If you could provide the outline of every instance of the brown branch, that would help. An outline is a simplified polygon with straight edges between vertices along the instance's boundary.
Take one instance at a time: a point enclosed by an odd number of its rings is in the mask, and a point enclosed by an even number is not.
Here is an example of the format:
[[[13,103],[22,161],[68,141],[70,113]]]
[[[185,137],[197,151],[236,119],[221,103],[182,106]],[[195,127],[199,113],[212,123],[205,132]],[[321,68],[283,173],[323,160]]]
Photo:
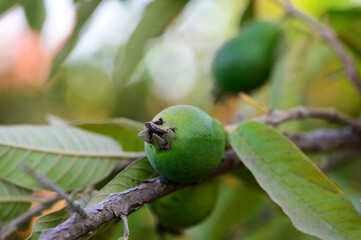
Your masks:
[[[296,135],[292,135],[288,136],[290,140],[292,140],[299,148],[305,152],[325,152],[337,149],[356,149],[360,148],[361,140],[361,136],[350,128],[345,128],[341,129],[333,129],[329,130],[325,129],[320,129],[309,132]]]
[[[190,184],[182,184],[171,182],[161,177],[159,177],[144,182],[133,188],[119,193],[110,194],[106,199],[99,203],[90,207],[84,209],[89,218],[83,219],[78,214],[74,215],[67,220],[56,227],[44,230],[43,231],[39,238],[40,240],[63,239],[75,239],[86,234],[91,231],[95,230],[99,226],[112,220],[117,219],[124,215],[128,215],[146,203],[149,203],[174,191],[189,185]],[[233,151],[226,151],[224,155],[221,163],[213,175],[221,174],[229,171],[241,165],[240,161]]]
[[[125,214],[129,214],[136,210],[144,204],[151,202],[177,189],[180,185],[168,182],[162,178],[156,178],[149,181],[142,183],[136,187],[130,189],[120,193],[115,193],[108,196],[105,200],[100,203],[84,209],[89,217],[83,220],[79,215],[74,215],[66,221],[54,228],[43,230],[43,231],[39,238],[40,240],[63,239],[76,239],[95,229],[103,224],[120,217]]]
[[[49,200],[44,203],[40,203],[37,205],[31,208],[26,212],[18,217],[3,225],[0,230],[0,239],[6,239],[18,230],[18,228],[24,224],[35,216],[39,214],[44,210],[49,208],[56,202],[60,199],[58,195],[55,196],[50,197],[47,199]]]
[[[345,49],[342,44],[337,37],[337,34],[333,30],[333,29],[321,24],[311,17],[303,13],[298,10],[291,4],[289,0],[285,0],[285,4],[281,4],[278,0],[273,1],[283,6],[287,14],[292,15],[301,19],[313,28],[323,39],[329,43],[336,53],[341,61],[350,80],[355,86],[358,92],[361,97],[361,83],[356,66],[350,56]]]
[[[287,111],[273,110],[268,114],[263,115],[254,119],[255,120],[264,122],[271,125],[276,126],[286,121],[299,119],[312,118],[317,118],[322,119],[343,125],[352,127],[355,131],[361,132],[361,121],[349,117],[340,113],[333,109],[329,109],[309,108],[301,106]]]

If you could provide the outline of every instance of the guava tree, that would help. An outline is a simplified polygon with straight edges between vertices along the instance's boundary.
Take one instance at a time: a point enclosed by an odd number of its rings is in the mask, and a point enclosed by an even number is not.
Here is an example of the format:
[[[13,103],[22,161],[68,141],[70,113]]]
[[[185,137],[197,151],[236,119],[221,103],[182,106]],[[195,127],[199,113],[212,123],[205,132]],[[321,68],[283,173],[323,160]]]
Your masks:
[[[191,239],[361,239],[361,193],[357,184],[361,179],[361,122],[359,118],[361,95],[360,69],[361,37],[359,27],[361,23],[361,8],[348,3],[342,3],[347,7],[323,10],[315,17],[305,13],[288,1],[249,1],[240,4],[235,34],[224,39],[215,52],[205,74],[213,87],[213,108],[226,108],[228,99],[243,104],[238,119],[230,123],[222,124],[197,107],[185,106],[169,107],[145,123],[127,118],[120,118],[116,109],[110,119],[68,121],[53,116],[48,118],[48,125],[0,125],[0,239],[9,238],[28,225],[30,220],[39,214],[27,239],[117,239],[121,237],[135,239],[177,238],[179,234]],[[127,41],[117,49],[112,75],[113,87],[119,91],[143,70],[149,44],[156,38],[169,34],[179,18],[198,1],[176,0],[153,0],[146,4],[139,21]],[[52,81],[62,69],[64,62],[74,48],[81,33],[100,4],[101,0],[80,0],[76,3],[77,19],[72,33],[53,59],[48,78]],[[0,15],[17,5],[23,8],[29,27],[40,32],[45,18],[45,9],[43,0],[15,1],[3,0],[0,4]],[[269,19],[260,13],[260,4],[270,4],[279,11],[277,19]],[[62,207],[45,214],[41,212],[62,201]],[[54,192],[49,196],[35,196],[39,189]],[[205,88],[197,91],[211,95],[211,89]],[[125,100],[118,94],[115,101]],[[347,93],[338,95],[345,88]],[[148,203],[153,214],[147,208]]]

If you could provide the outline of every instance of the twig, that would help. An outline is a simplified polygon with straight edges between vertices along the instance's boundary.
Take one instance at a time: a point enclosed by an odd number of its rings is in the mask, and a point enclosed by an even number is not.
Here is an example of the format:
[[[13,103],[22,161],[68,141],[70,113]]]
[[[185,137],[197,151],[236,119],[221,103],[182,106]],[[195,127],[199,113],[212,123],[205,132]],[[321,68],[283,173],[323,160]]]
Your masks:
[[[349,128],[345,128],[341,129],[333,129],[329,130],[325,129],[320,129],[309,132],[296,135],[291,135],[287,137],[291,140],[302,150],[306,152],[314,152],[318,151],[325,152],[336,149],[356,149],[360,148],[361,140],[361,136],[353,131]]]
[[[26,212],[18,217],[14,219],[2,226],[0,230],[1,230],[0,239],[6,239],[19,229],[19,227],[35,216],[39,214],[44,210],[49,208],[56,202],[60,199],[58,195],[50,197],[49,197],[47,202],[41,203],[31,208]]]
[[[123,223],[123,240],[127,240],[129,239],[129,235],[130,233],[128,223],[127,216],[123,214],[122,216],[121,214],[121,219]]]
[[[354,129],[359,132],[361,132],[361,123],[359,120],[353,119],[338,112],[333,109],[327,109],[309,108],[300,106],[287,111],[283,111],[275,110],[272,111],[268,114],[255,118],[255,120],[261,121],[271,125],[276,126],[286,121],[298,119],[313,118],[318,118],[328,120],[328,121],[338,123],[343,125],[352,127]]]
[[[28,173],[35,178],[38,183],[47,188],[58,193],[61,198],[66,200],[68,204],[70,210],[79,214],[82,218],[86,218],[87,217],[86,213],[81,207],[74,203],[65,191],[60,187],[54,183],[52,182],[45,176],[41,173],[40,172],[36,172],[28,166],[23,162],[20,162],[19,167],[26,171]]]
[[[245,93],[243,92],[242,92],[238,94],[239,99],[240,99],[246,102],[252,106],[257,109],[264,114],[270,113],[269,112],[270,110],[265,106],[260,103]]]
[[[360,79],[358,75],[357,69],[353,61],[337,37],[336,33],[330,28],[326,26],[321,24],[311,17],[299,11],[291,4],[289,0],[285,0],[285,4],[279,3],[281,2],[277,0],[273,0],[284,8],[287,14],[292,15],[301,19],[311,26],[311,27],[315,29],[318,34],[326,41],[327,41],[334,50],[340,59],[350,80],[355,86],[358,92],[361,97],[361,83]]]

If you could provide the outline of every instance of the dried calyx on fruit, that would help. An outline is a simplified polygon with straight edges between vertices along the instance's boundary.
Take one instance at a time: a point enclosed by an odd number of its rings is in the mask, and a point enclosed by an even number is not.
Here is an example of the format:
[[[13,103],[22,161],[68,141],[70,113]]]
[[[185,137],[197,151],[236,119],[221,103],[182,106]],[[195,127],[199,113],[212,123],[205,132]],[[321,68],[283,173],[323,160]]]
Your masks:
[[[170,148],[170,144],[167,138],[170,132],[175,133],[175,128],[172,128],[164,129],[158,126],[164,124],[164,119],[160,118],[156,121],[154,121],[146,122],[145,125],[147,129],[143,131],[138,134],[141,138],[143,138],[146,143],[151,144],[155,147],[157,151],[164,150],[169,150]]]
[[[188,183],[199,180],[207,176],[215,170],[219,163],[223,154],[225,146],[225,131],[223,125],[198,108],[191,106],[180,105],[167,108],[154,117],[153,121],[145,123],[146,129],[138,134],[145,140],[145,150],[149,161],[155,170],[161,175],[172,181]]]

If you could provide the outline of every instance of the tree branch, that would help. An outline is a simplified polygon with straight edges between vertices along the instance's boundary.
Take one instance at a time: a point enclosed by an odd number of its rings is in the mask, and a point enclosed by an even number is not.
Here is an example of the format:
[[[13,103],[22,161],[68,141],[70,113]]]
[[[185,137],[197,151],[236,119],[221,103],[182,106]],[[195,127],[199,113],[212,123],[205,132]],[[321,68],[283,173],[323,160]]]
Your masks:
[[[330,28],[326,26],[321,24],[311,17],[299,11],[291,4],[289,0],[285,0],[285,4],[279,3],[281,2],[277,0],[273,1],[277,3],[282,6],[285,10],[287,14],[295,16],[304,21],[314,29],[323,39],[329,43],[336,53],[341,61],[350,80],[355,86],[360,96],[361,96],[361,83],[360,79],[358,75],[357,69],[353,61],[337,37],[336,33]]]
[[[361,123],[359,120],[351,118],[347,116],[337,112],[336,110],[332,109],[306,108],[306,107],[300,106],[287,111],[273,110],[268,114],[263,115],[254,119],[258,121],[264,122],[271,125],[276,126],[286,121],[299,119],[312,118],[317,118],[326,120],[332,122],[351,127],[355,130],[361,133]]]
[[[71,217],[67,220],[56,227],[44,230],[38,239],[43,240],[48,240],[57,239],[61,240],[70,239],[75,239],[88,233],[89,232],[94,230],[101,225],[115,219],[119,218],[124,215],[128,215],[143,205],[154,201],[174,191],[189,185],[191,184],[182,184],[171,182],[161,177],[158,177],[144,182],[135,187],[119,193],[110,194],[106,199],[99,203],[90,207],[84,209],[89,218],[84,219],[76,214]],[[229,171],[241,165],[240,161],[234,152],[229,150],[225,152],[221,163],[215,172],[212,176],[221,174]]]
[[[337,149],[359,149],[361,142],[361,135],[358,134],[350,128],[347,127],[342,129],[333,129],[329,130],[325,129],[320,129],[309,132],[296,135],[292,135],[288,136],[290,140],[292,140],[299,148],[305,152],[316,152],[318,151],[325,152]]]
[[[43,230],[43,231],[39,238],[41,240],[64,239],[76,239],[81,236],[82,236],[95,229],[101,225],[114,219],[119,218],[123,215],[127,215],[136,210],[144,204],[151,202],[175,190],[179,187],[178,184],[171,183],[162,178],[156,178],[145,182],[135,187],[120,193],[115,193],[108,196],[105,200],[100,203],[84,209],[89,217],[83,220],[79,215],[74,215],[66,221],[54,228]]]

